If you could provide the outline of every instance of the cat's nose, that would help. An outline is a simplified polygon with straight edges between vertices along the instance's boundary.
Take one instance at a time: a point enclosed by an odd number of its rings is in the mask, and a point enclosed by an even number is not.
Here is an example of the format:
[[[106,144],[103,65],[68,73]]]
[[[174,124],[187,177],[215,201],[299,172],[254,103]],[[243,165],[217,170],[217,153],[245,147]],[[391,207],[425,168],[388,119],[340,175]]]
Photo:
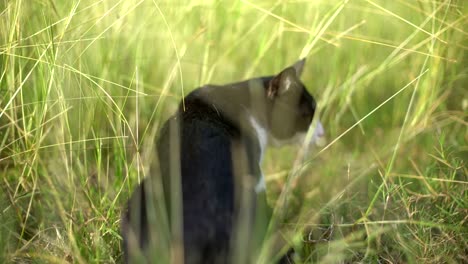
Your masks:
[[[324,137],[325,136],[325,132],[322,124],[319,120],[317,123],[317,125],[315,129],[315,136],[318,138]]]
[[[318,121],[314,131],[313,138],[313,140],[312,140],[316,145],[321,146],[325,144],[326,143],[325,136],[325,131],[321,122],[319,121]]]

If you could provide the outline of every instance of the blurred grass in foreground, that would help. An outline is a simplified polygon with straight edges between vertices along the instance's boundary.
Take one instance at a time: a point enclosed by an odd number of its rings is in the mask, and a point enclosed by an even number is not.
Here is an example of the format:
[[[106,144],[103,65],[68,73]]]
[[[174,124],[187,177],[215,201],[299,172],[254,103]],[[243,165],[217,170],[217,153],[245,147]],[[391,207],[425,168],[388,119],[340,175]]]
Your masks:
[[[321,1],[154,1],[150,0],[50,1],[0,0],[0,262],[64,263],[121,262],[120,213],[134,186],[145,176],[154,152],[153,140],[159,128],[185,93],[205,83],[228,83],[246,78],[274,73],[301,57],[309,58],[302,79],[318,101],[329,144],[317,148],[302,160],[296,158],[298,147],[269,150],[264,168],[269,180],[268,188],[273,205],[284,185],[287,201],[284,235],[304,263],[378,262],[383,263],[468,263],[467,134],[467,8],[464,1],[385,1],[381,0]]]

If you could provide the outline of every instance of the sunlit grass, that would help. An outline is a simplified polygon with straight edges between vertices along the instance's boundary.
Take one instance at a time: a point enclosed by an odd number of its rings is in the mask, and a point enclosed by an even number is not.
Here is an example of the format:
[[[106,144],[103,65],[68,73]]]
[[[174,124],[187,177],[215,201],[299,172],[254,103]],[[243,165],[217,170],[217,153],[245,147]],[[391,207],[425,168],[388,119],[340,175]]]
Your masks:
[[[0,0],[0,202],[0,262],[74,263],[121,262],[120,214],[127,199],[138,182],[146,176],[155,151],[153,140],[163,122],[175,109],[184,94],[205,83],[221,84],[274,73],[304,56],[308,59],[302,79],[319,103],[318,115],[326,129],[327,143],[308,152],[297,146],[270,150],[264,162],[270,202],[282,213],[283,236],[296,253],[297,261],[308,263],[380,262],[385,263],[460,263],[468,261],[467,198],[467,66],[466,49],[468,12],[464,1],[385,1],[381,0],[319,1],[156,1],[150,0],[50,1]]]

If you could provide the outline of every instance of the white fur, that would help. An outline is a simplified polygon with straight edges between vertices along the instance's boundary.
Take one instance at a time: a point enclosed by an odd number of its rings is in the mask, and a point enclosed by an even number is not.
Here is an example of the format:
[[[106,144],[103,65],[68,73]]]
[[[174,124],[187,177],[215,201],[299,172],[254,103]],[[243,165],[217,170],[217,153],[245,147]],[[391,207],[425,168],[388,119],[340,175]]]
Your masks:
[[[253,128],[254,128],[258,138],[260,146],[260,162],[259,166],[261,166],[261,163],[263,159],[263,155],[267,145],[268,141],[268,134],[265,128],[261,126],[253,116],[249,116],[249,120]],[[256,193],[259,193],[266,190],[266,186],[264,177],[263,173],[261,173],[260,178],[255,188]]]
[[[263,173],[262,173],[259,181],[255,187],[255,192],[258,193],[262,192],[266,190],[266,186],[265,179]]]
[[[258,123],[256,119],[252,116],[251,117],[250,115],[249,120],[256,133],[259,140],[261,151],[261,156],[260,161],[262,161],[264,151],[265,151],[268,141],[268,135],[267,130]]]

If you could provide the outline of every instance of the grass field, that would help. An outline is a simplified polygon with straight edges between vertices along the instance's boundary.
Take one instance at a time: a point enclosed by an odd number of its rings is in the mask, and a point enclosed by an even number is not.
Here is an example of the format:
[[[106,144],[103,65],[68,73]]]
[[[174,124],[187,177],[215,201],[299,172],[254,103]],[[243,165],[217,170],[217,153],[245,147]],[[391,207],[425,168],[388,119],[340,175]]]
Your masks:
[[[303,0],[268,1],[224,1],[88,0],[60,1],[0,0],[0,263],[113,263],[122,261],[120,215],[126,200],[136,185],[148,172],[149,162],[154,155],[154,139],[162,124],[176,108],[183,95],[206,83],[228,83],[255,76],[273,74],[302,57],[308,59],[302,79],[319,104],[318,114],[326,130],[326,143],[301,158],[298,146],[269,150],[263,167],[268,180],[267,187],[271,204],[281,204],[281,211],[285,212],[284,237],[295,250],[297,263],[468,263],[468,146],[468,57],[468,4],[462,0],[394,0],[307,1]],[[282,189],[287,203],[276,203]]]

